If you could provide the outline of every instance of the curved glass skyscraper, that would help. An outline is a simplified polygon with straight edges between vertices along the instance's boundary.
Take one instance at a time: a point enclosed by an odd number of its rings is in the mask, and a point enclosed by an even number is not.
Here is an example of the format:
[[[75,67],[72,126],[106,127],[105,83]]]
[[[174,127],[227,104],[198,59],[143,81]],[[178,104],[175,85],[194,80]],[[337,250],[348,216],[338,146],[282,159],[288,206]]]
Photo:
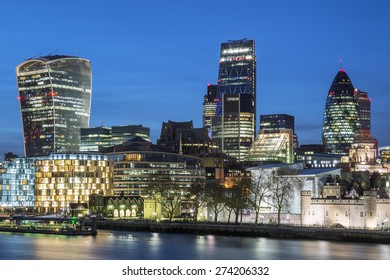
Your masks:
[[[17,66],[16,70],[18,89],[18,98],[20,102],[24,137],[25,157],[44,156],[56,152],[79,152],[80,128],[89,126],[92,85],[92,79],[91,66],[89,60],[72,56],[64,56],[56,55],[54,56],[46,56],[28,60]]]
[[[341,69],[335,77],[328,92],[325,109],[322,134],[323,143],[328,153],[341,154],[346,154],[353,141],[356,130],[360,128],[359,111],[357,99],[355,95],[356,93],[350,79],[345,71]]]

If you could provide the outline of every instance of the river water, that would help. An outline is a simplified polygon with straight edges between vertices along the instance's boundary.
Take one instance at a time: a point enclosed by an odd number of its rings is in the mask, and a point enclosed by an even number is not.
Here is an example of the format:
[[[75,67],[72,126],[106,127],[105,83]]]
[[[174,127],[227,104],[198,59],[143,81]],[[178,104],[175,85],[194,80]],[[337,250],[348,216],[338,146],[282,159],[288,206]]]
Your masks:
[[[378,244],[323,241],[274,239],[255,237],[236,237],[209,235],[176,234],[166,233],[134,232],[99,230],[97,236],[80,236],[74,237],[38,234],[0,233],[0,259],[5,260],[293,260],[390,260],[390,244]]]

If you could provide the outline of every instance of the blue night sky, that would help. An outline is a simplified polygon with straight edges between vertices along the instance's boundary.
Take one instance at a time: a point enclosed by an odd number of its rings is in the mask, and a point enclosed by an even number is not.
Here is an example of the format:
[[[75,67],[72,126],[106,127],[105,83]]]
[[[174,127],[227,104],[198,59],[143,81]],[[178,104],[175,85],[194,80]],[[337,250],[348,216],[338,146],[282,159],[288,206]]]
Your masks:
[[[372,100],[372,135],[379,140],[379,146],[390,145],[390,132],[388,124],[390,97],[390,17],[388,16],[390,5],[387,1],[291,1],[287,0],[261,1],[218,1],[161,1],[155,0],[133,1],[31,1],[24,0],[2,2],[0,13],[0,89],[2,104],[0,114],[0,159],[7,150],[23,156],[23,137],[15,74],[15,67],[26,59],[38,55],[58,54],[79,56],[91,60],[93,75],[93,93],[90,126],[140,124],[151,128],[152,143],[159,139],[162,121],[193,121],[195,127],[202,127],[202,102],[208,84],[217,83],[220,45],[224,41],[246,38],[255,40],[257,61],[257,121],[260,114],[283,113],[294,115],[296,130],[301,144],[320,143],[322,122],[327,92],[340,67],[339,60],[343,60],[343,66],[355,87],[367,92]]]

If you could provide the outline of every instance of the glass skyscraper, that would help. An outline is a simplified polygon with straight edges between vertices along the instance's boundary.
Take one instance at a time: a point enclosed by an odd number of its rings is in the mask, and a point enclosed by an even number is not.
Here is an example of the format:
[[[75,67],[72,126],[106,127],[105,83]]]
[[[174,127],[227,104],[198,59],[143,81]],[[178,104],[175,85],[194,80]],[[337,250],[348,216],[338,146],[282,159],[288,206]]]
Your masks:
[[[65,56],[55,55],[36,58],[28,60],[17,66],[16,70],[18,89],[18,98],[20,102],[24,137],[24,148],[26,157],[45,156],[55,152],[79,152],[80,128],[85,127],[89,127],[92,86],[92,79],[91,66],[89,60],[72,56]]]
[[[238,160],[243,160],[249,148],[254,140],[256,132],[256,69],[255,42],[251,40],[242,39],[244,40],[229,41],[221,44],[221,51],[220,56],[217,95],[217,104],[216,115],[212,121],[212,139],[217,142],[224,153],[234,157]]]
[[[367,130],[370,134],[371,132],[371,101],[369,97],[367,92],[364,92],[357,89],[355,89],[355,93],[359,107],[359,115],[361,126],[362,129]]]
[[[342,68],[335,77],[328,92],[325,109],[322,134],[323,143],[328,153],[337,154],[347,154],[350,147],[353,142],[355,133],[361,126],[359,118],[359,108],[354,88],[350,79],[345,71]]]
[[[210,131],[211,129],[212,117],[214,117],[216,113],[217,103],[216,99],[217,95],[217,85],[213,85],[209,84],[207,87],[207,93],[204,97],[203,108],[203,127],[208,129]]]

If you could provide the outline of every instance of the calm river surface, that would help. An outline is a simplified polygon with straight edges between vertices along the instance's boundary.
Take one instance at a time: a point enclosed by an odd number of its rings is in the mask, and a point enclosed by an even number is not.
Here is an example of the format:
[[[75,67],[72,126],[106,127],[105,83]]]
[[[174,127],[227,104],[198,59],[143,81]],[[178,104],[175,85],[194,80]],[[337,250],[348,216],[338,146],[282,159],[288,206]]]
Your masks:
[[[5,260],[257,260],[288,260],[292,259],[299,260],[336,260],[340,259],[351,260],[390,260],[390,245],[303,240],[294,240],[242,237],[235,237],[208,235],[175,234],[161,233],[114,231],[99,230],[97,237],[87,236],[72,237],[36,234],[0,233],[0,259]]]

